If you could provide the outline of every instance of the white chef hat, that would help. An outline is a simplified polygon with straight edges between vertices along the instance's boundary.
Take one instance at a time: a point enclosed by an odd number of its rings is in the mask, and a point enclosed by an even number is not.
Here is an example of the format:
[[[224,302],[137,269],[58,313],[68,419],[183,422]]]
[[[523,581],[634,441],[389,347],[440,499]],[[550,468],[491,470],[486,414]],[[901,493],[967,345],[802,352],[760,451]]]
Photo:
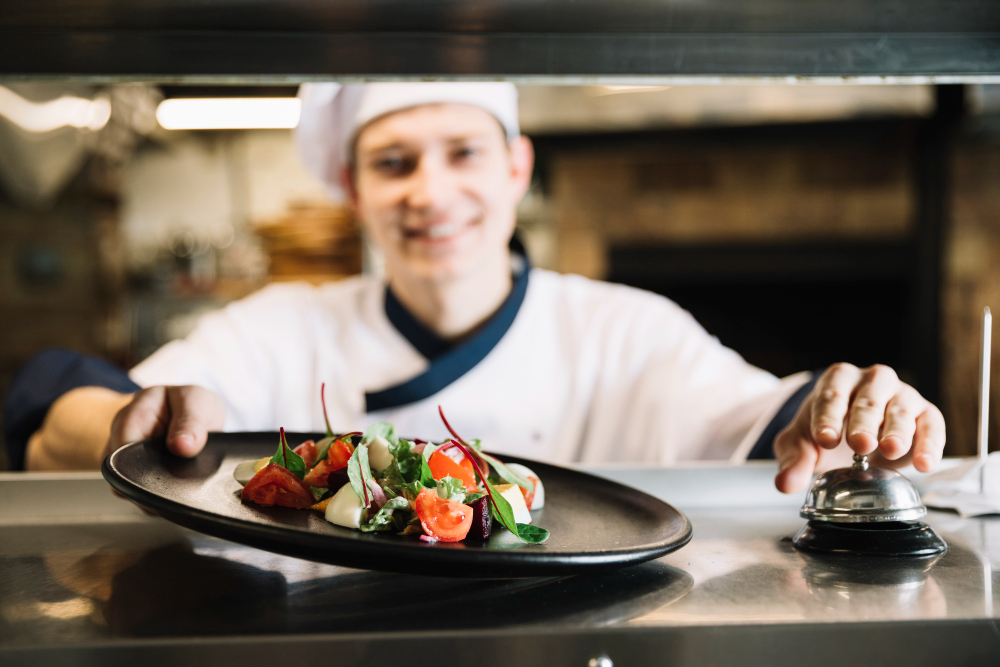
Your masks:
[[[481,107],[495,116],[505,130],[509,142],[519,136],[517,92],[513,84],[502,82],[403,82],[395,83],[340,84],[335,83],[303,84],[299,91],[302,108],[295,136],[298,153],[305,166],[325,184],[331,197],[340,200],[344,198],[339,179],[342,167],[348,163],[351,146],[358,130],[373,120],[392,112],[426,104],[443,103],[464,103]]]

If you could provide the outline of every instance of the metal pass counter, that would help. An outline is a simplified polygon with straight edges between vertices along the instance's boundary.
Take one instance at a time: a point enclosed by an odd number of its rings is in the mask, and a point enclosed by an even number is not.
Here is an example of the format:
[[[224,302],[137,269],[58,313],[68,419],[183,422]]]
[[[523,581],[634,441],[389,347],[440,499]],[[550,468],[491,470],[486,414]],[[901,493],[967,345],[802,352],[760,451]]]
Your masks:
[[[113,495],[98,473],[0,474],[0,665],[202,665],[243,664],[570,665],[604,667],[631,665],[959,665],[1000,664],[1000,625],[997,620],[1000,584],[1000,518],[961,519],[955,514],[932,512],[927,520],[949,544],[948,552],[933,560],[805,556],[792,547],[791,538],[805,522],[797,516],[801,497],[783,497],[771,487],[772,463],[736,467],[698,466],[671,469],[605,468],[591,471],[651,492],[685,511],[695,527],[692,542],[673,554],[639,566],[586,576],[515,580],[466,580],[387,574],[335,567],[281,556],[194,533],[144,513]]]

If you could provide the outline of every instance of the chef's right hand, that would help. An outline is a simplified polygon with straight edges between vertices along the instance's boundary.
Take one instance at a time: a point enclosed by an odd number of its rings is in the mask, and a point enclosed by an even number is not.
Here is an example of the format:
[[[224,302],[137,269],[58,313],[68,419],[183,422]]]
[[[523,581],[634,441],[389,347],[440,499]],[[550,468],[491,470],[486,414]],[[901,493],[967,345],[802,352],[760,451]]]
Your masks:
[[[225,408],[220,398],[212,392],[199,386],[159,386],[146,388],[135,393],[131,401],[116,414],[112,423],[109,439],[105,448],[104,456],[131,442],[165,434],[167,449],[178,456],[189,458],[199,453],[205,445],[208,432],[222,430],[225,419]]]

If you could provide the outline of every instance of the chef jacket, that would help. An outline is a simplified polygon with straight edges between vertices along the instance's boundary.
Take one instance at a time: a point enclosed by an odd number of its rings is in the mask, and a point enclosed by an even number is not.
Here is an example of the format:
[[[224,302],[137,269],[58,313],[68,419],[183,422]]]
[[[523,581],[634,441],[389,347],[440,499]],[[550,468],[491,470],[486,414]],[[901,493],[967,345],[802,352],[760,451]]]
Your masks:
[[[487,450],[557,462],[636,462],[664,464],[693,459],[741,459],[768,456],[772,439],[807,393],[811,374],[801,373],[782,380],[749,364],[706,332],[687,312],[662,296],[629,287],[527,267],[523,269],[515,272],[512,290],[497,313],[457,345],[444,341],[412,316],[378,277],[362,276],[318,286],[302,283],[273,284],[202,318],[188,338],[170,342],[129,372],[139,386],[196,384],[217,393],[226,406],[226,431],[324,431],[320,386],[324,383],[329,422],[335,432],[359,431],[375,421],[390,421],[402,436],[438,441],[449,437],[436,409],[440,406],[463,439],[481,438]]]

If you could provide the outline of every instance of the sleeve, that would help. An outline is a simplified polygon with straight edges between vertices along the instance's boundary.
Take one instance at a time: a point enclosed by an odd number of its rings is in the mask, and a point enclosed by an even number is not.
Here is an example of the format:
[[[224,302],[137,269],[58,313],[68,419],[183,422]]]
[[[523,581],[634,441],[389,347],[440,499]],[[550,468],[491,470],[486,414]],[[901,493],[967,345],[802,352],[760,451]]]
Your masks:
[[[123,393],[130,393],[140,389],[124,371],[101,359],[83,355],[64,349],[52,348],[41,351],[27,361],[15,377],[8,392],[3,411],[4,439],[7,450],[9,469],[22,470],[25,462],[25,453],[29,439],[42,425],[50,407],[59,397],[73,389],[86,386],[99,386]]]
[[[620,460],[665,464],[694,459],[743,460],[746,456],[781,411],[782,406],[809,380],[809,373],[800,373],[782,380],[750,364],[703,329],[690,314],[662,296],[627,287],[606,285],[607,292],[592,301],[585,334],[600,358],[583,446],[583,461]]]
[[[276,398],[284,388],[300,380],[296,374],[310,354],[308,339],[302,334],[310,328],[302,321],[308,310],[308,285],[273,285],[217,311],[201,316],[195,329],[187,338],[171,341],[130,371],[130,378],[143,387],[158,385],[198,385],[216,393],[222,400],[226,409],[225,430],[270,430],[275,422]]]

